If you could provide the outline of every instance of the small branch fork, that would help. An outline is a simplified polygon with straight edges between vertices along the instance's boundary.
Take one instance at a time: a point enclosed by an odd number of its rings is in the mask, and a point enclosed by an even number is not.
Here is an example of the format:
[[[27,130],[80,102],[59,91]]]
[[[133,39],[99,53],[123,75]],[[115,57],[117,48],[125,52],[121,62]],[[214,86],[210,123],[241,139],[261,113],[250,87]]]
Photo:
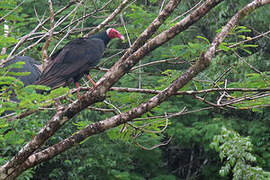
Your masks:
[[[45,21],[39,22],[39,23],[30,33],[22,37],[16,45],[12,50],[11,52],[5,61],[1,61],[0,66],[1,66],[9,60],[10,60],[17,49],[30,37],[40,28],[46,23],[50,20],[50,17],[49,17],[44,20]],[[61,13],[67,9],[71,6],[77,2],[75,1],[70,1],[66,6],[59,10],[55,13],[55,16]]]
[[[246,16],[257,8],[266,4],[270,4],[270,0],[255,0],[247,5],[237,13],[231,19],[216,36],[210,46],[205,53],[202,53],[198,60],[184,73],[175,80],[172,84],[162,91],[145,102],[127,112],[123,112],[110,118],[91,124],[87,126],[71,136],[37,153],[37,151],[47,139],[51,136],[66,122],[79,112],[93,104],[104,100],[106,92],[125,74],[148,53],[171,39],[181,32],[185,30],[204,16],[213,8],[223,0],[208,0],[190,14],[169,29],[161,33],[149,41],[147,41],[153,34],[166,18],[167,18],[180,1],[170,0],[156,19],[149,26],[127,51],[122,57],[98,82],[96,88],[89,91],[78,100],[58,110],[55,114],[30,142],[25,145],[13,158],[4,165],[0,167],[0,179],[13,179],[22,173],[23,171],[51,158],[64,151],[70,148],[75,144],[79,143],[88,137],[128,122],[139,117],[148,111],[157,106],[173,95],[181,88],[201,72],[205,70],[210,65],[211,60],[214,56],[218,46],[240,19]],[[168,11],[171,7],[172,11]]]

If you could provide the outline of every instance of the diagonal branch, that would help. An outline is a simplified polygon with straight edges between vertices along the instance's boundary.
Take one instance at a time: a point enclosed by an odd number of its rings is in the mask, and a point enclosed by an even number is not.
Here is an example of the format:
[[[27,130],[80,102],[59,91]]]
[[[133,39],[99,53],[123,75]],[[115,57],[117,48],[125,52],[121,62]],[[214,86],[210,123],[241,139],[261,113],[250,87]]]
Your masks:
[[[97,134],[109,129],[125,123],[139,117],[146,112],[155,107],[161,103],[176,92],[180,88],[186,84],[194,77],[199,73],[204,70],[208,67],[213,57],[217,47],[241,18],[245,16],[249,12],[267,3],[270,3],[270,1],[253,1],[244,8],[237,13],[226,25],[222,30],[215,38],[205,54],[202,54],[198,61],[192,66],[182,75],[177,79],[168,87],[158,94],[150,99],[148,101],[129,111],[112,117],[102,121],[91,124],[87,126],[83,129],[66,139],[40,152],[34,154],[30,156],[24,164],[19,167],[22,169],[29,168],[45,160],[47,160],[71,147],[73,145],[82,141],[86,138],[95,134]]]
[[[10,179],[15,177],[26,168],[32,167],[36,164],[45,160],[47,160],[66,150],[76,143],[80,142],[89,136],[100,133],[106,130],[132,120],[137,117],[140,117],[141,115],[155,107],[171,96],[198,74],[209,66],[212,59],[219,44],[223,41],[226,36],[239,20],[241,18],[247,15],[247,12],[250,12],[263,5],[270,2],[269,0],[255,1],[249,4],[235,15],[227,24],[219,34],[218,34],[205,54],[202,54],[198,61],[168,87],[148,101],[129,111],[90,125],[86,127],[70,137],[40,152],[30,155],[46,140],[69,119],[73,117],[78,112],[90,105],[105,98],[105,94],[110,87],[116,82],[134,65],[149,52],[171,39],[176,35],[187,28],[206,14],[211,9],[221,1],[209,0],[197,9],[189,16],[183,20],[181,24],[178,23],[168,30],[162,33],[147,43],[126,59],[126,61],[121,64],[117,63],[110,71],[106,73],[104,77],[100,80],[95,90],[90,90],[87,94],[83,96],[81,101],[77,101],[58,111],[55,115],[32,141],[27,144],[10,162],[1,167],[0,172],[8,176],[4,179]],[[27,161],[24,160],[28,157]],[[25,162],[22,165],[21,162]]]
[[[115,10],[110,16],[109,16],[101,23],[95,28],[85,35],[85,37],[89,36],[96,33],[97,32],[105,26],[117,16],[115,15],[118,15],[126,6],[129,2],[129,0],[124,0]]]
[[[56,155],[71,147],[74,143],[79,142],[88,136],[102,132],[107,129],[117,126],[140,116],[165,100],[183,86],[201,71],[205,69],[209,64],[205,65],[203,61],[203,57],[200,58],[194,66],[193,66],[169,87],[157,95],[152,98],[147,102],[142,104],[136,108],[127,112],[88,126],[84,129],[65,140],[49,148],[50,153],[48,153],[35,155],[29,156],[35,151],[67,121],[76,114],[90,105],[96,102],[104,100],[105,94],[112,85],[116,82],[133,66],[149,52],[153,50],[168,41],[191,25],[196,22],[214,7],[223,0],[209,0],[192,13],[184,19],[168,30],[162,33],[147,43],[136,52],[130,56],[126,61],[119,64],[119,62],[112,67],[98,83],[97,88],[91,90],[78,101],[78,100],[66,107],[64,107],[57,112],[31,141],[24,146],[11,160],[1,167],[0,171],[8,177],[5,179],[10,179],[17,176],[26,168],[28,168],[45,159],[51,158]],[[21,164],[28,158],[26,164]],[[40,155],[44,158],[37,158]]]
[[[135,41],[131,48],[124,54],[118,62],[116,62],[114,66],[110,68],[110,70],[98,81],[97,86],[101,87],[100,92],[101,95],[105,95],[106,91],[115,83],[126,73],[137,63],[143,58],[150,52],[167,42],[196,22],[212,9],[214,7],[218,4],[224,0],[209,0],[201,6],[195,10],[188,16],[173,26],[169,29],[161,33],[157,36],[145,44],[135,52],[129,56],[129,52],[132,52],[133,49],[137,49],[141,43]],[[142,34],[138,39],[145,40],[145,37],[149,38],[149,35],[154,32],[147,29]],[[157,26],[151,25],[147,28],[152,28],[156,31]],[[125,57],[129,57],[126,60]],[[158,23],[160,21],[157,21],[157,25]]]
[[[166,6],[160,13],[158,17],[154,19],[152,23],[146,28],[144,32],[140,34],[140,35],[132,45],[121,58],[118,62],[121,62],[128,58],[128,57],[142,46],[157,30],[165,21],[170,15],[178,5],[181,1],[182,0],[170,0]]]
[[[44,20],[44,21],[39,23],[30,33],[22,37],[16,45],[12,50],[7,59],[6,60],[1,62],[0,66],[5,63],[9,60],[10,60],[15,51],[33,34],[41,27],[50,20],[50,17],[49,17]],[[55,13],[55,16],[61,13],[65,10],[69,8],[71,6],[76,3],[76,0],[71,0],[67,5],[59,10]]]
[[[7,13],[7,14],[0,18],[0,23],[4,22],[6,17],[13,13],[15,11],[21,6],[22,6],[22,4],[26,1],[24,0],[13,9]]]

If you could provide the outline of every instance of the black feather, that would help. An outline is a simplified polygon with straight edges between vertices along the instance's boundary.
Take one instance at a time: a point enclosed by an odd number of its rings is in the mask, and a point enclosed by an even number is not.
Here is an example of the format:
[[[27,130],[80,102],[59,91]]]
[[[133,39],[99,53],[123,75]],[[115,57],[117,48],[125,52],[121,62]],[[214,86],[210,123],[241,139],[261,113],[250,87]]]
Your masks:
[[[104,53],[107,44],[110,40],[105,31],[93,36],[86,38],[79,38],[71,41],[67,44],[60,50],[53,54],[50,59],[48,64],[42,73],[38,81],[34,83],[48,86],[54,89],[60,86],[65,86],[69,84],[73,81],[77,83],[84,74],[88,74],[90,69],[96,65],[97,65]]]
[[[30,57],[26,56],[18,56],[8,61],[4,64],[4,67],[7,67],[12,64],[19,62],[24,62],[24,64],[22,68],[11,68],[7,70],[10,72],[30,72],[30,74],[26,76],[12,76],[20,80],[24,83],[24,86],[26,86],[34,83],[39,77],[41,72],[40,71],[36,65],[40,65],[41,64],[37,61],[36,61]],[[19,102],[19,100],[17,98],[15,93],[13,91],[10,97],[10,98],[12,101]],[[13,112],[11,111],[5,111],[4,113],[0,115],[0,117],[9,114]]]
[[[6,67],[17,62],[23,62],[25,63],[22,68],[12,68],[8,70],[11,72],[30,72],[30,74],[26,76],[13,76],[19,79],[23,82],[25,86],[28,85],[33,84],[39,77],[41,72],[40,71],[36,65],[40,65],[41,64],[30,57],[26,56],[18,56],[10,60],[4,64],[4,67]]]

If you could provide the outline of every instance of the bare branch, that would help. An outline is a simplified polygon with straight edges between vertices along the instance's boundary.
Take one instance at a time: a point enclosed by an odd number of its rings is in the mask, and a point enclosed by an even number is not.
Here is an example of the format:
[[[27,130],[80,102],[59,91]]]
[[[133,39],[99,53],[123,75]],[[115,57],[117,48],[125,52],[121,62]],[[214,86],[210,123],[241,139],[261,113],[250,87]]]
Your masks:
[[[248,65],[250,69],[251,69],[255,72],[261,75],[262,75],[262,72],[260,71],[256,68],[250,64],[236,52],[234,51],[233,51],[236,56],[243,62]]]
[[[135,140],[135,143],[140,147],[145,150],[152,150],[161,146],[163,146],[169,144],[170,140],[171,142],[172,137],[170,137],[169,140],[163,143],[155,145],[149,148],[145,147],[146,146],[143,146],[140,144]]]
[[[193,90],[185,91],[178,91],[173,95],[193,95],[204,94],[214,92],[266,92],[270,91],[270,88],[212,88],[210,89],[201,90],[197,91]],[[146,89],[131,88],[117,87],[114,87],[110,88],[110,91],[114,91],[131,93],[133,92],[140,93],[153,94],[157,94],[161,92],[160,90]],[[17,116],[12,116],[16,114],[10,114],[6,116],[2,117],[5,118],[9,118],[11,115],[12,117],[7,121],[12,121],[12,120],[25,118],[27,116],[31,115],[31,114],[39,112],[39,110],[34,110],[36,111],[27,111]],[[79,87],[80,91],[87,91],[91,90],[92,87]],[[68,94],[67,94],[54,99],[54,101],[58,101],[65,98]],[[70,90],[71,95],[72,94],[76,93],[76,89],[74,89]]]
[[[93,107],[88,107],[88,109],[96,111],[105,112],[114,112],[112,113],[117,114],[116,110],[114,109],[108,109]]]
[[[50,153],[46,155],[42,153],[43,158],[39,157],[41,155],[35,156],[29,156],[38,148],[51,136],[67,121],[71,118],[78,112],[90,105],[96,102],[104,100],[107,89],[119,79],[119,78],[148,52],[163,44],[188,27],[197,21],[221,1],[209,1],[197,9],[189,16],[168,30],[164,32],[149,42],[125,61],[125,63],[116,63],[107,74],[99,82],[95,90],[93,89],[81,97],[80,101],[76,101],[68,106],[68,107],[58,111],[57,112],[31,141],[23,147],[21,151],[11,160],[1,167],[0,172],[2,172],[10,177],[16,177],[22,170],[35,164],[45,158],[51,157],[71,147],[74,143],[83,139],[87,136],[102,132],[107,129],[111,128],[129,121],[140,116],[149,110],[158,105],[184,85],[190,81],[192,77],[196,76],[201,71],[208,66],[201,66],[201,61],[197,61],[196,66],[191,67],[187,72],[183,74],[184,78],[182,76],[170,86],[147,102],[142,104],[136,108],[106,120],[88,126],[79,132],[84,135],[76,134],[67,140],[59,143],[49,149]],[[31,160],[21,166],[19,165],[27,159]],[[15,171],[8,171],[11,167]],[[94,131],[90,130],[95,126]],[[141,50],[147,48],[147,51]],[[166,11],[168,6],[163,10]]]
[[[200,0],[197,4],[187,11],[179,16],[178,16],[171,21],[171,22],[175,22],[176,21],[180,18],[186,15],[192,11],[196,8],[201,4],[203,0]]]
[[[0,67],[12,58],[13,55],[18,48],[30,37],[41,27],[50,20],[50,18],[46,18],[43,22],[41,22],[28,34],[22,37],[16,45],[12,50],[10,54],[9,55],[6,60],[2,61],[1,60]],[[71,0],[66,6],[59,10],[55,13],[55,16],[59,14],[70,7],[71,6],[75,3],[77,2],[75,0]]]
[[[23,4],[25,0],[24,0],[13,9],[7,13],[7,14],[0,18],[0,23],[4,22],[6,17],[13,13],[15,10],[16,12],[16,8],[17,9]]]
[[[54,12],[52,2],[51,0],[48,0],[50,13],[50,30],[48,32],[48,38],[44,44],[42,50],[42,69],[44,69],[47,63],[48,57],[48,48],[52,39],[54,27]]]
[[[212,88],[210,89],[201,90],[197,91],[193,90],[187,91],[178,91],[173,95],[192,95],[208,93],[213,92],[220,92],[224,91],[229,92],[237,92],[235,91],[242,92],[265,92],[270,91],[270,88]],[[145,89],[129,88],[117,87],[113,87],[109,89],[113,91],[124,92],[134,92],[141,93],[156,94],[160,93],[163,91],[149,89]],[[80,89],[82,90],[86,89],[84,88]]]
[[[129,71],[134,71],[135,70],[143,67],[152,65],[162,63],[167,63],[171,61],[174,61],[179,59],[179,57],[174,57],[176,58],[170,58],[162,60],[154,61],[148,63],[142,64],[134,67]],[[183,63],[185,63],[184,61]]]
[[[119,14],[125,7],[129,2],[129,0],[124,0],[115,10],[110,16],[109,16],[101,23],[95,28],[85,35],[85,37],[89,36],[96,33],[97,32],[101,29],[111,21],[115,18],[115,16]]]
[[[141,115],[155,107],[174,94],[181,88],[188,83],[191,79],[204,70],[209,66],[212,59],[219,44],[223,41],[226,36],[239,20],[241,18],[257,8],[267,3],[270,3],[270,0],[253,1],[241,10],[232,18],[215,38],[206,53],[201,55],[197,62],[192,66],[168,87],[155,96],[151,98],[146,102],[131,110],[112,117],[105,120],[94,123],[87,126],[83,129],[66,139],[40,152],[34,154],[32,153],[36,150],[67,121],[71,118],[78,112],[90,105],[96,102],[104,100],[106,91],[116,82],[143,57],[149,52],[171,39],[176,35],[187,28],[192,24],[196,22],[221,1],[215,0],[208,0],[201,6],[188,16],[167,31],[165,31],[147,43],[130,56],[123,62],[119,61],[107,72],[99,82],[96,88],[91,90],[83,96],[79,102],[78,100],[65,107],[57,111],[57,112],[31,141],[17,154],[8,162],[0,168],[0,171],[5,177],[1,179],[10,179],[16,177],[24,170],[38,163],[49,159],[66,150],[76,143],[83,141],[86,138],[92,135],[100,133],[108,129],[118,126],[141,116]]]
[[[185,107],[179,112],[169,114],[166,116],[155,116],[144,118],[137,118],[132,121],[140,121],[153,119],[164,118],[171,118],[183,115],[195,113],[202,111],[204,111],[214,109],[214,107],[212,106],[208,107],[207,107],[194,110],[189,111],[185,108],[187,107]]]

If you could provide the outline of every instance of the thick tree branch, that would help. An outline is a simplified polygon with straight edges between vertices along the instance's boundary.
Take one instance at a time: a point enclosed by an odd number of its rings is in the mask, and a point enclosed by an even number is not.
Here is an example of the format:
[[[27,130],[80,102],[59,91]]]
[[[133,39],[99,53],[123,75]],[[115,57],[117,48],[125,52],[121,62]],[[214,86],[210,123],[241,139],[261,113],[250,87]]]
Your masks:
[[[213,57],[218,46],[236,23],[243,17],[256,8],[270,2],[270,0],[254,1],[248,5],[236,14],[216,37],[205,54],[202,54],[198,61],[168,87],[148,101],[129,111],[90,125],[86,127],[70,137],[40,152],[30,155],[38,148],[64,123],[78,112],[85,108],[89,105],[104,99],[106,91],[116,82],[134,65],[149,52],[166,42],[198,20],[203,16],[211,9],[221,1],[213,1],[209,0],[196,10],[189,16],[179,23],[168,30],[162,33],[143,46],[136,52],[129,57],[126,61],[121,64],[117,63],[111,69],[98,83],[98,85],[95,90],[92,90],[82,97],[81,101],[77,101],[58,111],[57,113],[47,124],[33,140],[26,145],[13,159],[3,166],[0,169],[2,179],[11,179],[17,176],[25,169],[32,167],[38,163],[49,159],[71,147],[73,145],[80,142],[91,135],[97,134],[111,128],[127,122],[140,116],[154,107],[158,105],[175,93],[199,73],[204,70],[209,66],[210,62]]]
[[[163,44],[167,42],[178,34],[183,31],[196,22],[201,18],[214,7],[223,0],[209,0],[198,8],[188,16],[175,25],[169,29],[161,33],[157,36],[145,44],[134,53],[131,55],[129,55],[130,49],[138,48],[139,43],[137,43],[137,47],[135,44],[137,39],[131,47],[121,58],[118,62],[116,62],[114,66],[110,68],[110,69],[97,83],[100,88],[101,86],[100,93],[101,95],[105,95],[106,91],[115,83],[126,73],[137,63],[150,52]],[[146,30],[147,34],[143,33],[138,39],[144,41],[144,37],[148,37],[153,32]],[[150,26],[151,28],[155,27],[154,30],[156,30],[156,26]],[[126,55],[129,58],[125,59]]]
[[[159,16],[155,19],[153,21],[145,30],[144,32],[140,34],[140,35],[132,45],[121,58],[118,62],[124,61],[126,59],[134,52],[144,44],[157,30],[165,21],[170,15],[178,5],[181,1],[182,0],[170,0],[164,9],[160,12]]]
[[[80,101],[76,101],[66,107],[64,107],[57,112],[31,141],[24,146],[12,159],[0,168],[0,171],[3,175],[4,179],[11,179],[17,176],[21,173],[20,169],[22,168],[21,164],[50,137],[67,121],[73,117],[73,116],[93,103],[104,100],[105,94],[112,85],[116,82],[133,66],[149,52],[168,41],[197,21],[223,0],[209,0],[184,19],[168,30],[163,32],[139,49],[124,62],[118,61],[104,76],[97,84],[97,88],[93,89],[83,96],[82,96]],[[203,65],[201,65],[201,59],[196,64],[202,68],[192,67],[185,73],[183,78],[181,78],[181,82],[177,82],[173,83],[171,88],[164,89],[164,92],[150,99],[150,104],[143,104],[136,109],[127,114],[123,115],[124,119],[120,116],[116,116],[111,119],[103,121],[107,124],[106,125],[94,124],[95,127],[90,127],[95,129],[94,133],[99,132],[103,132],[105,129],[114,127],[141,115],[166,99],[166,97],[174,91],[189,81],[193,77],[203,69],[202,67],[207,68]],[[73,139],[68,143],[64,143],[62,147],[53,153],[50,153],[50,158],[61,152],[71,147],[76,142],[82,139],[82,137],[74,141]],[[36,158],[32,159],[31,155],[31,164],[35,164]],[[131,115],[137,110],[136,116]],[[85,132],[87,136],[90,133]]]
[[[216,37],[206,53],[201,56],[198,61],[168,87],[157,95],[153,97],[148,101],[129,111],[115,116],[99,122],[94,123],[88,126],[76,133],[72,136],[38,153],[31,155],[25,163],[19,168],[31,167],[45,160],[49,159],[71,147],[73,145],[82,141],[86,138],[92,135],[100,133],[106,130],[117,126],[125,123],[139,117],[143,114],[161,103],[167,98],[174,94],[178,89],[182,87],[186,84],[194,77],[200,72],[207,68],[213,56],[215,51],[218,46],[230,31],[236,24],[242,16],[238,16],[245,12],[241,10],[231,19],[223,29]],[[260,7],[256,3],[252,5],[258,7]],[[225,28],[228,31],[224,31]]]

